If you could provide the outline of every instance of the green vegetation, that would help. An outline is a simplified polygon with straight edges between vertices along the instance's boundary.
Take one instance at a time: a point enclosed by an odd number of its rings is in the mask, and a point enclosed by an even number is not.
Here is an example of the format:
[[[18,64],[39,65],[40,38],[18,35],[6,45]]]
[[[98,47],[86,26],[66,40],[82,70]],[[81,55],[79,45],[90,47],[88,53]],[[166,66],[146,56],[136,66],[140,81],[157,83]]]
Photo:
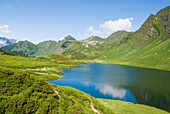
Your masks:
[[[79,91],[70,87],[61,87],[47,83],[45,80],[59,79],[57,78],[64,73],[59,70],[66,68],[70,68],[81,62],[71,61],[67,58],[61,55],[57,55],[53,54],[51,55],[34,58],[30,57],[12,56],[6,55],[0,55],[0,98],[1,101],[0,106],[0,113],[57,113],[85,113],[83,112],[91,113],[95,113],[90,106],[90,101],[85,93]],[[96,108],[102,113],[108,112],[113,113],[113,111],[99,103],[95,98],[91,98],[96,103]],[[55,91],[59,91],[58,95]]]
[[[110,114],[115,112],[113,108],[113,110],[102,102],[94,98],[89,95],[78,90],[70,87],[64,87],[51,84],[48,83],[44,80],[49,80],[58,79],[63,72],[60,71],[61,69],[70,68],[81,62],[70,60],[67,58],[60,55],[51,54],[46,56],[36,57],[35,58],[31,57],[14,56],[6,55],[0,55],[0,99],[1,100],[0,107],[0,113],[52,113],[50,114],[57,113],[96,113],[92,110],[90,98],[92,101],[95,109],[104,114],[108,113]]]
[[[114,100],[101,99],[97,99],[100,103],[113,110],[115,114],[121,114],[119,113],[124,114],[169,114],[168,112],[161,110],[157,109],[157,108],[144,105],[138,104],[134,104],[129,102]]]
[[[13,52],[8,52],[4,50],[0,49],[0,53],[1,55],[5,55],[18,56],[28,57],[28,55],[24,54],[20,54],[19,52],[19,54],[16,52],[17,53]]]
[[[71,41],[72,39],[72,41],[77,39],[74,38],[70,35],[69,35],[65,37],[65,40],[67,40]]]
[[[110,44],[113,43],[119,43],[123,38],[127,37],[130,33],[131,32],[123,31],[120,31],[113,33],[105,39],[104,43]]]
[[[52,54],[59,54],[63,52],[65,48],[70,46],[75,42],[77,41],[71,36],[69,35],[65,37],[65,38],[58,42],[54,41],[51,40],[42,42],[36,45],[28,41],[21,41],[17,43],[0,48],[2,49],[9,52],[13,52],[21,54],[24,54],[32,56],[40,56]]]
[[[79,63],[77,62],[72,62],[67,58],[60,55],[56,55],[52,54],[53,55],[44,56],[35,58],[27,57],[24,58],[19,56],[19,57],[14,56],[0,55],[0,62],[2,67],[6,68],[17,69],[15,70],[19,69],[28,73],[39,77],[46,80],[51,80],[58,79],[63,72],[59,71],[62,69],[70,68],[70,67],[74,66]]]
[[[151,14],[147,20],[145,22],[140,28],[140,29],[133,33],[129,33],[124,31],[119,31],[106,38],[103,43],[94,45],[88,44],[88,47],[83,45],[83,43],[78,45],[74,45],[66,49],[66,51],[62,53],[64,56],[68,56],[72,59],[92,59],[101,60],[105,61],[109,63],[116,63],[126,65],[136,66],[140,67],[153,68],[157,69],[170,70],[170,61],[169,57],[170,49],[170,31],[168,27],[170,24],[168,21],[170,18],[169,19],[170,11],[169,13],[170,6],[168,6],[160,11],[155,15]],[[77,58],[75,54],[79,55]]]
[[[0,79],[1,77],[0,84],[1,82],[0,90],[1,88],[0,97],[1,101],[0,106],[0,113],[36,113],[34,112],[41,113],[57,113],[59,104],[58,101],[59,97],[54,93],[53,88],[46,83],[45,81],[26,73],[15,69],[5,68],[0,67],[1,72],[0,73]]]
[[[170,6],[169,6],[159,11],[155,16],[151,14],[142,26],[136,32],[132,33],[124,31],[119,31],[111,35],[105,39],[95,36],[89,38],[81,41],[78,41],[70,35],[58,42],[54,41],[45,41],[36,45],[28,41],[21,41],[17,43],[3,47],[0,51],[0,102],[0,113],[52,113],[95,113],[90,105],[92,100],[95,109],[102,113],[149,113],[165,113],[167,112],[152,107],[120,101],[98,99],[94,98],[87,94],[70,87],[63,87],[47,83],[46,80],[54,80],[59,78],[63,73],[60,69],[67,69],[81,63],[77,60],[102,60],[111,63],[152,68],[170,70],[170,31],[169,27],[170,13]],[[36,56],[40,57],[30,57],[27,55]],[[56,53],[65,55],[56,55]]]
[[[93,113],[95,114],[90,105],[90,101],[88,97],[88,96],[92,99],[95,106],[95,109],[100,110],[98,111],[102,114],[103,112],[104,114],[108,113],[110,114],[114,112],[110,109],[106,107],[100,103],[99,102],[99,101],[89,95],[78,90],[70,87],[64,86],[59,86],[53,85],[54,89],[58,91],[60,96],[59,103],[60,101],[59,112],[62,113],[88,113],[93,114]]]
[[[3,47],[1,48],[4,50],[9,52],[13,52],[17,53],[15,52],[22,54],[27,54],[25,55],[29,54],[27,55],[33,55],[37,50],[38,49],[36,45],[28,41],[20,41],[20,42],[10,45]]]
[[[88,38],[81,41],[83,42],[94,45],[102,43],[104,40],[104,39],[97,36],[92,36]]]
[[[141,27],[139,30],[132,34],[128,35],[128,37],[123,39],[120,43],[121,44],[114,47],[108,51],[103,54],[106,58],[101,56],[101,57],[97,58],[100,59],[105,60],[112,63],[117,62],[123,63],[130,64],[133,66],[145,67],[150,68],[162,69],[166,70],[170,70],[170,65],[169,67],[170,61],[169,57],[170,49],[170,33],[167,28],[166,30],[165,28],[166,26],[170,26],[166,21],[167,21],[169,17],[167,12],[169,11],[170,7],[170,6],[167,7],[163,9],[155,15],[150,15],[150,16]]]

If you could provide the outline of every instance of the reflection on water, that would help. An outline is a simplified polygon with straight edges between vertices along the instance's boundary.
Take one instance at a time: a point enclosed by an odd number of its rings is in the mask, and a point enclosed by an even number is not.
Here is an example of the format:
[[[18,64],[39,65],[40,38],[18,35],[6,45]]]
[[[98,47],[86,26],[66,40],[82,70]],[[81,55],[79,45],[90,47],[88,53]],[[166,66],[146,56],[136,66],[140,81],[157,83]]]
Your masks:
[[[95,89],[98,90],[99,90],[99,92],[104,94],[105,95],[109,95],[113,97],[113,98],[117,98],[122,99],[125,97],[127,89],[121,88],[116,88],[112,86],[105,85],[103,86],[96,86]]]
[[[108,64],[86,64],[87,67],[82,67],[78,68],[78,67],[70,69],[65,69],[62,71],[66,74],[64,74],[62,79],[55,80],[49,81],[48,82],[59,85],[64,86],[70,86],[78,89],[98,98],[113,99],[127,101],[135,103],[140,103],[149,105],[157,107],[165,110],[170,111],[170,82],[169,84],[170,78],[170,72],[157,70],[138,68],[125,66]]]

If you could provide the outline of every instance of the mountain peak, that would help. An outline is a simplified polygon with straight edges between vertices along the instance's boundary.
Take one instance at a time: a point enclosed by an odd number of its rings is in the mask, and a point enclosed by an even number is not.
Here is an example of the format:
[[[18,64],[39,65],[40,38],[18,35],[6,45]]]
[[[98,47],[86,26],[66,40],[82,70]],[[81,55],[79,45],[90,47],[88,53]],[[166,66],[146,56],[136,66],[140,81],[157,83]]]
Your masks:
[[[97,36],[92,36],[84,40],[98,41],[100,41],[104,39]]]
[[[118,43],[124,38],[128,36],[131,32],[128,32],[124,30],[120,30],[118,31],[113,33],[109,36],[106,38],[104,42],[107,43]]]
[[[164,8],[159,11],[158,11],[156,15],[158,16],[159,15],[169,15],[170,11],[170,6],[168,6]]]
[[[69,35],[65,37],[65,40],[77,40],[75,38],[70,35]]]
[[[170,26],[169,28],[170,24],[170,6],[168,6],[164,8],[159,11],[156,15],[158,18],[160,22],[160,24],[163,30],[162,31],[163,33],[167,33],[170,34]]]
[[[103,43],[103,41],[104,39],[97,36],[92,36],[88,38],[81,41],[92,45],[94,45]]]

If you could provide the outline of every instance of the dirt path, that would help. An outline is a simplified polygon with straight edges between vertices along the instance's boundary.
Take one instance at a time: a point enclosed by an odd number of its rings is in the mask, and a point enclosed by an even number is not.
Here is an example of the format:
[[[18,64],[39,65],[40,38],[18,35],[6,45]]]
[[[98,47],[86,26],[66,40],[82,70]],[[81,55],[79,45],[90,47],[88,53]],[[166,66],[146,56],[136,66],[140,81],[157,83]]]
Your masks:
[[[98,114],[100,114],[98,110],[95,109],[92,101],[90,97],[88,96],[87,96],[89,99],[91,103],[91,107],[94,112]],[[59,97],[60,98],[59,92],[54,89],[54,91]]]
[[[54,91],[59,97],[60,98],[59,92],[54,89]]]
[[[98,114],[100,114],[98,110],[95,109],[92,101],[90,97],[88,96],[86,96],[90,99],[91,105],[92,110]]]

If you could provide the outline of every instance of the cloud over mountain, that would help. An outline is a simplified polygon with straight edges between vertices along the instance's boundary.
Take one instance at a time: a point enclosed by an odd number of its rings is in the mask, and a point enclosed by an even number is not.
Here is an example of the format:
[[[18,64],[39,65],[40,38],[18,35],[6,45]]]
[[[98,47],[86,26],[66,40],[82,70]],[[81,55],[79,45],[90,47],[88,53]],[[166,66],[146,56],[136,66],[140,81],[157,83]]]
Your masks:
[[[10,29],[9,31],[9,26],[7,25],[1,25],[0,28],[0,32],[7,33],[11,33]]]
[[[121,18],[117,20],[112,20],[106,21],[102,24],[100,24],[100,29],[101,29],[100,31],[94,30],[94,28],[92,26],[88,27],[85,31],[94,35],[106,34],[110,34],[119,30],[124,30],[128,31],[132,28],[132,24],[133,18],[130,18],[122,19]]]

